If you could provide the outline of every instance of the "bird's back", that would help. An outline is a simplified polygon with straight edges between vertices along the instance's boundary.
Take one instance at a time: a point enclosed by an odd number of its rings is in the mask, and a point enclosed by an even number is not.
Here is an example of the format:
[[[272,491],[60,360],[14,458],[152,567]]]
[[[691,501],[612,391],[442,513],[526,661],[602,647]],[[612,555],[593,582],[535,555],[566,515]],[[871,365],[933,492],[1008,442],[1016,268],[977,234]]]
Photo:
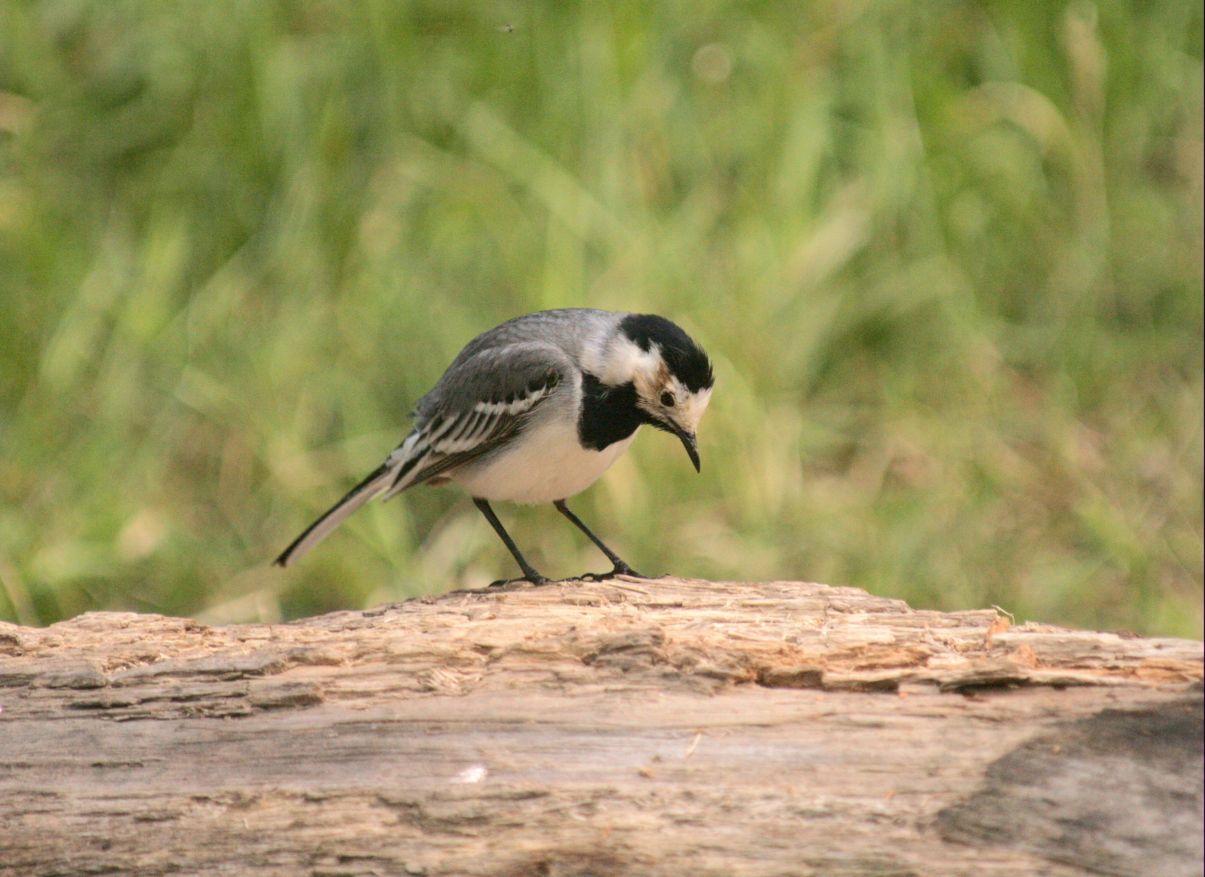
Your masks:
[[[465,366],[472,361],[487,369],[495,366],[491,353],[498,351],[498,360],[504,363],[512,360],[515,348],[520,345],[530,349],[528,356],[537,356],[541,347],[550,348],[549,363],[558,365],[565,360],[554,355],[553,347],[575,364],[580,364],[586,344],[606,333],[623,319],[626,314],[596,309],[580,308],[565,308],[532,313],[509,320],[479,335],[466,344],[435,385],[415,406],[415,413],[420,421],[439,406],[465,379]]]
[[[581,308],[564,308],[526,314],[503,323],[479,335],[467,344],[449,367],[448,371],[484,350],[524,342],[544,342],[558,346],[576,360],[580,358],[581,349],[588,338],[595,337],[606,328],[616,326],[626,314],[597,309]]]

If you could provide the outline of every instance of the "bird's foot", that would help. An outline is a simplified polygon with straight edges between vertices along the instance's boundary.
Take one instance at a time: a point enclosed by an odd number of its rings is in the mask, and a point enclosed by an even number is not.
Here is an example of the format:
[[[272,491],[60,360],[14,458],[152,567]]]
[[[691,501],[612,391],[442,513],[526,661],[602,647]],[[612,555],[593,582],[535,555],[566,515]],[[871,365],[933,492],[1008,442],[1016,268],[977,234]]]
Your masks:
[[[491,582],[488,588],[502,588],[513,584],[524,583],[534,586],[539,586],[553,583],[553,580],[538,574],[528,575],[509,579],[502,579]]]
[[[648,577],[634,570],[625,563],[619,563],[611,571],[604,573],[586,573],[578,577],[578,581],[599,582],[615,578],[621,575],[626,576],[643,579]]]

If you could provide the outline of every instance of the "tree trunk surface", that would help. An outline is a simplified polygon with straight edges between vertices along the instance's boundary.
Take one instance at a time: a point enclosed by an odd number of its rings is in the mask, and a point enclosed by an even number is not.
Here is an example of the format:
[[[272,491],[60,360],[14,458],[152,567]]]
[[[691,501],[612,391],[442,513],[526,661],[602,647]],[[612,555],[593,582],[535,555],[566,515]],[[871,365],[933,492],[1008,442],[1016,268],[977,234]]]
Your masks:
[[[940,614],[852,589],[794,582],[714,582],[668,579],[579,582],[462,592],[284,624],[217,626],[153,615],[96,612],[40,630],[0,623],[0,875],[442,875],[571,877],[633,875],[1181,875],[1202,873],[1202,643],[1010,623],[994,609]]]

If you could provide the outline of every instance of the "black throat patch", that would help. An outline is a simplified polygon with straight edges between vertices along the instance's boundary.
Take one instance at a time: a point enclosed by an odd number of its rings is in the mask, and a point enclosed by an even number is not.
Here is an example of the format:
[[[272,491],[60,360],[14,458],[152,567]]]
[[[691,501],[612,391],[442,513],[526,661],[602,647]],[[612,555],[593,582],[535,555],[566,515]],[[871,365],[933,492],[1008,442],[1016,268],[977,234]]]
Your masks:
[[[585,373],[582,380],[583,399],[577,427],[580,442],[585,448],[600,451],[612,444],[627,438],[642,424],[652,420],[636,404],[637,395],[634,384],[630,382],[619,386],[605,386],[593,375]]]

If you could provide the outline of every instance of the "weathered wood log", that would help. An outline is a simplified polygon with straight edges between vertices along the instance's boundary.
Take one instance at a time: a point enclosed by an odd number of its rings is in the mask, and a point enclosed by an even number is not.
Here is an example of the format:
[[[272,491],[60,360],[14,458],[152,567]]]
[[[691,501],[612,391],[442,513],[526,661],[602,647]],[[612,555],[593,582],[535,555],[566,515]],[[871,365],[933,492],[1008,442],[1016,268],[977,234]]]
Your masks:
[[[0,624],[0,874],[496,875],[1079,874],[1200,874],[1202,859],[1202,643],[1009,624],[997,611],[930,613],[853,589],[789,582],[749,584],[664,579],[576,583],[468,592],[284,624],[211,627],[189,620],[122,613],[92,613],[42,630]]]

